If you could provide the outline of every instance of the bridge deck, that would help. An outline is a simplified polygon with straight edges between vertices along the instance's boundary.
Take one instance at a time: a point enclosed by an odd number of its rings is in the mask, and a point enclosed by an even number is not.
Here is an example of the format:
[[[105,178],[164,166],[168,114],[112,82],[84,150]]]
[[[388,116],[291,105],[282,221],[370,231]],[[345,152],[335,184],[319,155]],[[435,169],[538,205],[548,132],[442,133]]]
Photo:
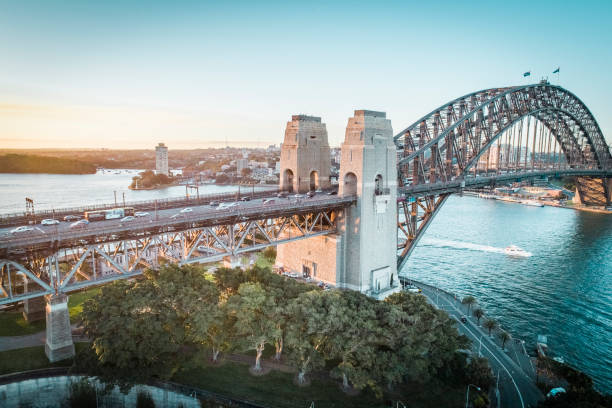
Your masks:
[[[357,200],[354,196],[346,197],[331,196],[324,194],[318,194],[311,198],[275,198],[273,203],[263,204],[263,198],[239,203],[234,207],[222,209],[205,205],[191,207],[191,212],[181,212],[179,208],[162,210],[145,217],[141,217],[129,222],[122,222],[118,219],[93,222],[82,228],[76,229],[70,228],[70,223],[65,222],[52,226],[36,226],[34,230],[18,234],[11,234],[8,229],[0,230],[0,254],[4,253],[7,258],[20,257],[25,250],[39,250],[66,247],[87,241],[91,243],[109,242],[161,232],[185,230],[191,228],[230,224],[238,221],[259,220],[273,217],[308,213],[312,211],[330,210],[348,207]]]

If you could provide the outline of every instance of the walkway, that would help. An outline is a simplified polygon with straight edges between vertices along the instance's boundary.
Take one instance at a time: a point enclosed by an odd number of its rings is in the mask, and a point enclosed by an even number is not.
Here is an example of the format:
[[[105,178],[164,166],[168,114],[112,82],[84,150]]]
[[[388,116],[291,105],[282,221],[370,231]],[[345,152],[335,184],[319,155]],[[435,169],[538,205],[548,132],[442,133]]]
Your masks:
[[[499,377],[498,384],[500,394],[501,408],[521,408],[536,407],[538,402],[545,397],[537,387],[533,378],[524,371],[534,370],[524,349],[522,342],[513,342],[507,343],[508,349],[504,352],[494,338],[489,337],[488,332],[479,326],[473,316],[468,316],[466,307],[462,305],[458,297],[442,290],[419,282],[411,281],[411,283],[420,288],[428,300],[436,307],[447,312],[451,317],[457,321],[457,327],[460,334],[466,335],[471,341],[474,354],[478,353],[488,359],[495,375]],[[467,323],[461,323],[461,316],[466,316]],[[510,353],[514,354],[519,364],[510,357]],[[521,352],[516,351],[518,347],[522,348]]]

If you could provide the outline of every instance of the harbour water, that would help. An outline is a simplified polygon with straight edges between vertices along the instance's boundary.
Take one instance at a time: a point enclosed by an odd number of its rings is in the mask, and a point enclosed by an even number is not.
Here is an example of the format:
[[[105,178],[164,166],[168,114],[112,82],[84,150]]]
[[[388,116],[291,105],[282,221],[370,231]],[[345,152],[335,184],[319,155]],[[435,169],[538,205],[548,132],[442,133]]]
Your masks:
[[[25,198],[28,197],[34,200],[35,210],[75,207],[91,204],[113,203],[115,199],[115,191],[118,205],[122,203],[125,196],[125,202],[151,200],[184,196],[186,192],[184,184],[155,190],[143,190],[133,191],[128,188],[134,176],[138,174],[141,170],[107,170],[88,175],[25,174],[0,174],[0,214],[5,214],[25,211]],[[199,187],[199,194],[203,195],[237,191],[238,186],[219,186],[208,184]]]
[[[542,208],[468,197],[453,196],[446,203],[411,256],[402,274],[462,295],[473,295],[488,315],[495,318],[514,336],[525,340],[528,348],[534,349],[537,334],[547,334],[551,352],[592,377],[598,389],[612,393],[612,216],[552,207]],[[24,197],[33,198],[36,210],[113,202],[115,190],[120,203],[125,192],[126,201],[158,199],[185,195],[185,186],[175,186],[159,190],[132,191],[127,188],[137,171],[123,171],[118,175],[115,171],[88,175],[0,174],[0,214],[24,211]],[[200,195],[234,191],[238,187],[207,185],[200,187]],[[513,244],[532,254],[528,257],[510,257],[502,249]]]
[[[464,296],[473,295],[487,314],[499,321],[502,327],[513,335],[526,341],[526,348],[534,350],[537,334],[547,334],[551,355],[563,357],[566,362],[591,376],[600,392],[612,393],[612,216],[552,207],[539,208],[470,197],[456,197],[452,196],[444,205],[412,254],[401,274]],[[510,245],[515,245],[533,255],[528,257],[510,257],[503,250]]]

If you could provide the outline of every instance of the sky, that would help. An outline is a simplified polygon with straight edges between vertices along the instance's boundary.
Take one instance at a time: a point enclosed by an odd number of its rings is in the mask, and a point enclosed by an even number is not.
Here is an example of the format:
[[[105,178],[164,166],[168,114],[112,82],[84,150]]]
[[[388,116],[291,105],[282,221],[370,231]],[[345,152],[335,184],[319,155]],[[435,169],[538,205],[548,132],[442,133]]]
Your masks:
[[[172,149],[232,146],[261,147],[282,142],[286,123],[294,113],[320,116],[327,125],[330,145],[340,146],[348,119],[356,108],[385,111],[398,131],[447,101],[479,89],[526,84],[546,77],[576,94],[591,109],[608,141],[612,140],[611,96],[612,92],[612,1],[403,1],[399,2],[321,1],[280,2],[252,1],[57,1],[0,0],[0,148],[151,148],[163,141]],[[524,71],[531,71],[530,78],[523,78]],[[560,76],[551,74],[559,66]]]

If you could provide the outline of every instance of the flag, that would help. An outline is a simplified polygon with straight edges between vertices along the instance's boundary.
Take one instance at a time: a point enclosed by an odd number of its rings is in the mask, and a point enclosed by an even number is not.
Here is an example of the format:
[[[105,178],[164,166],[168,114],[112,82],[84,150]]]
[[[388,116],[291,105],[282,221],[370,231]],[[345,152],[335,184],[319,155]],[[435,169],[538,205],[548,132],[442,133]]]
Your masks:
[[[530,71],[528,71],[524,73],[523,76],[526,77],[530,76],[531,72],[530,74]]]
[[[555,73],[559,73],[560,69],[559,66],[557,69],[553,71],[553,75]]]

